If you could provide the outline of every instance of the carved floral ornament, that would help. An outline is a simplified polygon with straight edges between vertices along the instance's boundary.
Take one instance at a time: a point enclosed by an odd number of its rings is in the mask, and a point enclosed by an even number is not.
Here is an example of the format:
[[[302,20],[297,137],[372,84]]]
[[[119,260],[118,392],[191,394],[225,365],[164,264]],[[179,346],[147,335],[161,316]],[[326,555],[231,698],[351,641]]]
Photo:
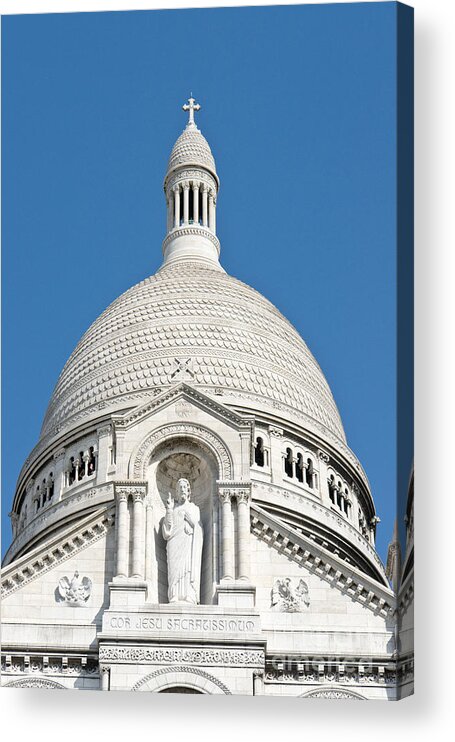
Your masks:
[[[223,503],[236,499],[238,503],[248,503],[251,498],[251,483],[245,482],[218,482],[218,493],[220,501]]]

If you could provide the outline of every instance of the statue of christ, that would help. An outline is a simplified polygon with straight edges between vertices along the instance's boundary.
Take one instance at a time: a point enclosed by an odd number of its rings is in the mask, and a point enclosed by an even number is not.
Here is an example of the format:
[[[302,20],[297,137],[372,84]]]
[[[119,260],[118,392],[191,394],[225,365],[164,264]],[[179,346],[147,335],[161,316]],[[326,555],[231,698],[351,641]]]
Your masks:
[[[188,480],[182,478],[178,480],[175,501],[170,492],[166,505],[166,512],[162,525],[162,534],[167,543],[168,589],[168,598],[170,603],[181,602],[198,604],[200,600],[201,563],[203,539],[203,530],[198,506],[190,501],[191,489]]]

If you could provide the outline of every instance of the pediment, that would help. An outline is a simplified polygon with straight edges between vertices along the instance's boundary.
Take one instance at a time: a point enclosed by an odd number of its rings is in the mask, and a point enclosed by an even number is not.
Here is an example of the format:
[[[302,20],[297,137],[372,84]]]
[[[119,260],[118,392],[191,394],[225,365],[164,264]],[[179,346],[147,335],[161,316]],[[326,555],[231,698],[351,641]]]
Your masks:
[[[344,561],[290,526],[278,517],[265,510],[253,501],[251,507],[252,533],[271,547],[302,566],[353,600],[362,604],[376,614],[391,618],[395,612],[396,600],[393,591]]]
[[[223,404],[192,386],[182,382],[166,390],[154,397],[154,399],[131,410],[124,414],[111,416],[117,430],[126,430],[155,415],[166,408],[174,405],[178,416],[184,419],[191,417],[191,408],[197,408],[222,421],[236,429],[250,430],[253,423],[253,418],[248,416],[241,416]]]

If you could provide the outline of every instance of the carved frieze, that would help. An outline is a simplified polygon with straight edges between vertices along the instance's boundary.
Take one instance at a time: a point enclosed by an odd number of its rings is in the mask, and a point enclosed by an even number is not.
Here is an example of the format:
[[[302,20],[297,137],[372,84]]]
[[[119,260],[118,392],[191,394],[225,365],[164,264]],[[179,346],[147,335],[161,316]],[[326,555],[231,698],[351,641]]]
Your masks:
[[[258,650],[215,648],[156,647],[129,647],[115,646],[107,647],[100,645],[100,662],[112,661],[125,663],[162,664],[170,664],[183,662],[187,664],[218,666],[252,666],[259,667],[263,666],[265,657],[263,650]]]

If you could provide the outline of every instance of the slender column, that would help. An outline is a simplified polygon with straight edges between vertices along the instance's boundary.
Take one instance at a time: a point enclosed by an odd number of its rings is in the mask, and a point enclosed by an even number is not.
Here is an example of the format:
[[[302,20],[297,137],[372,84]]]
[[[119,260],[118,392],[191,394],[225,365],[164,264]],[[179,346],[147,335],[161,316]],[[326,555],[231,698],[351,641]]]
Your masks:
[[[116,571],[118,576],[126,577],[127,575],[128,538],[128,503],[127,492],[121,491],[117,493],[117,515],[118,519],[117,534],[117,567]]]
[[[250,497],[249,492],[246,488],[236,493],[237,504],[238,508],[238,578],[240,580],[249,581],[250,565],[249,540],[250,530],[250,514],[249,501]]]
[[[207,208],[208,204],[208,190],[207,186],[203,183],[202,190],[202,226],[207,227],[208,225],[208,212]]]
[[[87,450],[84,454],[83,459],[84,472],[84,476],[88,476],[88,465],[90,456],[88,451]]]
[[[174,190],[174,226],[176,229],[179,225],[180,219],[180,193],[178,185]]]
[[[189,221],[189,187],[190,189],[189,183],[184,183],[183,188],[184,203],[183,208],[183,217],[184,225],[188,225]]]
[[[221,489],[219,495],[222,506],[222,579],[227,580],[232,580],[234,571],[233,556],[232,520],[231,499],[231,489]]]
[[[144,492],[133,494],[133,542],[132,569],[133,577],[138,578],[143,578],[144,552]]]
[[[100,669],[101,673],[101,690],[106,691],[110,690],[110,667],[108,666],[103,665]]]
[[[215,218],[214,199],[213,194],[210,192],[208,196],[209,214],[209,229],[213,232],[215,232]]]
[[[264,691],[263,692],[264,680],[264,671],[259,669],[253,670],[253,695],[262,695]]]
[[[193,219],[195,225],[199,224],[199,184],[195,183],[193,185]]]
[[[147,496],[145,501],[146,515],[146,532],[145,555],[145,580],[152,580],[153,560],[153,514],[152,501],[150,496]]]

